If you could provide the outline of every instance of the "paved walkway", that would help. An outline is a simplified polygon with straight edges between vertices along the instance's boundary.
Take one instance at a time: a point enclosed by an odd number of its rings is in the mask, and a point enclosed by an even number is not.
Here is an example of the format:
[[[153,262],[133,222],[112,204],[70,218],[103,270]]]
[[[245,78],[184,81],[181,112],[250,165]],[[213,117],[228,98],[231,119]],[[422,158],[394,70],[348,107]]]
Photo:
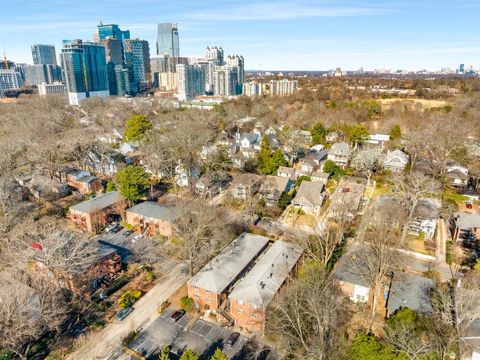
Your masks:
[[[130,331],[148,326],[152,321],[158,317],[158,308],[161,303],[166,300],[182,286],[187,281],[187,277],[180,273],[184,265],[180,264],[171,269],[163,281],[155,286],[133,306],[135,310],[124,320],[120,322],[116,320],[112,323],[106,326],[101,332],[90,335],[85,343],[73,353],[69,355],[68,359],[74,360],[111,359],[117,359],[122,357],[121,341]]]

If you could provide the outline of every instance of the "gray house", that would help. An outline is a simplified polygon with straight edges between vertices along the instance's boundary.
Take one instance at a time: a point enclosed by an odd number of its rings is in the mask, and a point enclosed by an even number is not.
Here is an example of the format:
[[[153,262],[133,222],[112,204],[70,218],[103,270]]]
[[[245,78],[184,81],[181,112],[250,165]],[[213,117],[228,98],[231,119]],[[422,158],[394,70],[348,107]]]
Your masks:
[[[299,208],[308,213],[319,215],[321,207],[324,201],[324,184],[319,182],[303,181],[300,186],[295,197],[292,201],[292,205]]]

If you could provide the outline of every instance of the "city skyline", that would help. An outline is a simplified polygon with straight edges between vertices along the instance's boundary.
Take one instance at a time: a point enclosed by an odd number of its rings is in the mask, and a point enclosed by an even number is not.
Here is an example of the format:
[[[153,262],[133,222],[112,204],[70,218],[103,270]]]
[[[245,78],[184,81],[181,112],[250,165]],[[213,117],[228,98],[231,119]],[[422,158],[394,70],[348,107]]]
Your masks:
[[[236,0],[220,3],[207,0],[202,2],[184,1],[173,3],[159,3],[149,0],[139,0],[135,5],[123,0],[103,2],[86,1],[79,4],[69,4],[56,0],[40,2],[29,0],[20,3],[10,2],[1,7],[5,12],[14,15],[2,20],[0,27],[0,48],[12,61],[32,63],[30,46],[37,43],[55,45],[58,54],[62,40],[75,38],[91,40],[99,22],[119,24],[121,28],[129,29],[137,37],[148,40],[151,48],[155,48],[158,23],[169,22],[178,23],[183,56],[201,55],[206,46],[218,45],[245,56],[247,69],[278,70],[324,70],[340,67],[351,70],[362,67],[366,70],[377,68],[408,69],[416,70],[423,69],[435,70],[446,67],[455,68],[462,62],[467,66],[480,67],[480,48],[475,44],[479,31],[476,26],[476,14],[480,7],[479,3],[471,0],[445,1],[424,0],[420,1],[321,1],[317,0],[287,1],[257,1],[241,2]],[[72,13],[76,14],[75,21],[68,21]]]

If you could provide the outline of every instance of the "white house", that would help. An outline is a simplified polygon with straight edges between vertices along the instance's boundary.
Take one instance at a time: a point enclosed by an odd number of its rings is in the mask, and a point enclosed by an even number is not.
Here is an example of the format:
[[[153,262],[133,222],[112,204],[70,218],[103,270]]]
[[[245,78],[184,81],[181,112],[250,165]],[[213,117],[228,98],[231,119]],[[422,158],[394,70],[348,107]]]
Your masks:
[[[340,142],[342,143],[337,143],[333,144],[328,154],[327,159],[332,161],[338,166],[343,167],[341,168],[346,168],[351,154],[350,146],[346,143],[344,142]]]
[[[409,161],[409,156],[402,151],[398,149],[397,149],[388,153],[385,158],[383,164],[384,169],[389,170],[395,173],[399,173],[403,171],[407,165]]]

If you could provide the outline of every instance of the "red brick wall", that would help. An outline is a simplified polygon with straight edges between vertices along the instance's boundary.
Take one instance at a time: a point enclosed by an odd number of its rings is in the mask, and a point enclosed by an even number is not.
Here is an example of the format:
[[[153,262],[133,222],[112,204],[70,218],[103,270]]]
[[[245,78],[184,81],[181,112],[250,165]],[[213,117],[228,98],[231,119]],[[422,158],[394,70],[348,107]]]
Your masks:
[[[238,303],[236,299],[230,299],[230,314],[235,320],[235,325],[252,332],[263,334],[265,325],[265,311],[262,307],[258,307],[255,309],[252,305],[248,304],[242,304]]]
[[[204,289],[198,288],[188,284],[187,289],[188,287],[188,296],[193,299],[196,305],[201,310],[215,310],[219,308],[219,307],[226,298],[226,294],[219,294],[212,292],[210,292]]]

